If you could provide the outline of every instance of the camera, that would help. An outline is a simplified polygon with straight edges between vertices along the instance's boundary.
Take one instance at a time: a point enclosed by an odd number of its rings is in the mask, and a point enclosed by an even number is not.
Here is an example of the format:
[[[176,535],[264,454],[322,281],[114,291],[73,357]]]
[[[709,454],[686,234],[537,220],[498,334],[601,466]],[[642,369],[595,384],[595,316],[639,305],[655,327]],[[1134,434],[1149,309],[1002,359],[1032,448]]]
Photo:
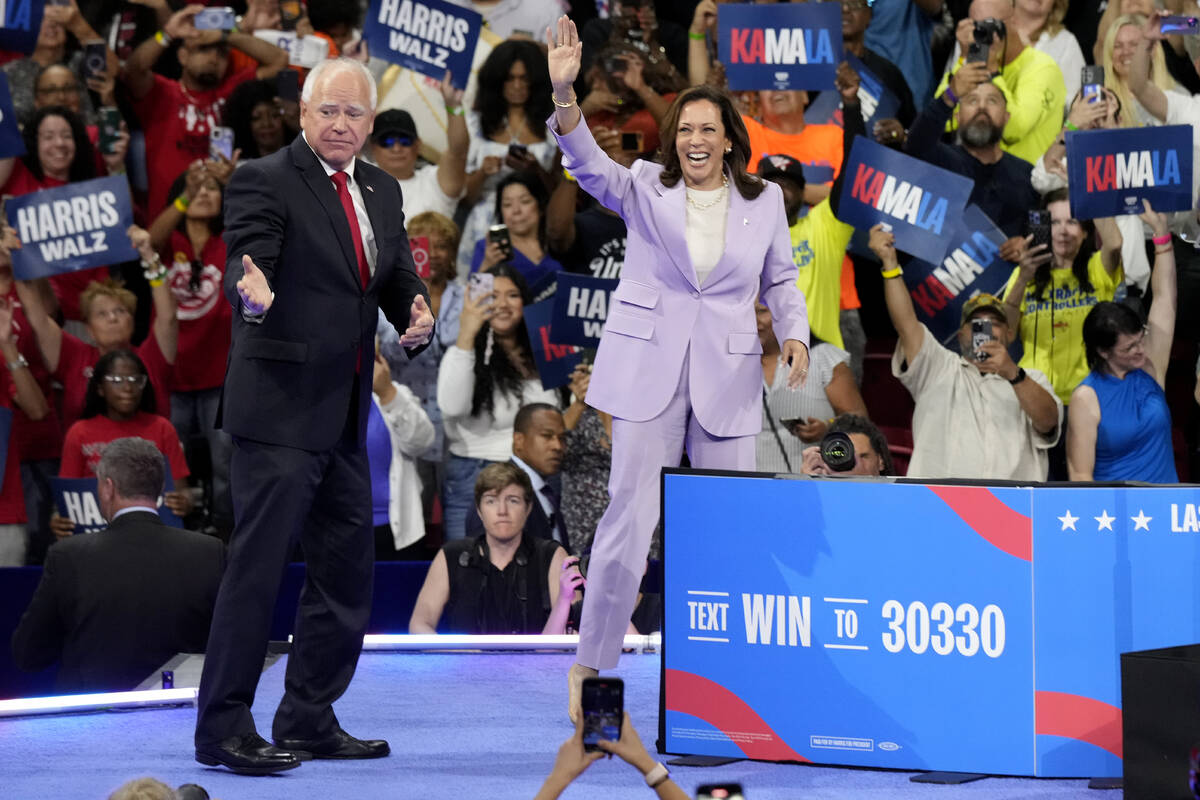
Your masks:
[[[820,455],[824,463],[832,470],[836,472],[846,472],[854,468],[857,460],[853,443],[848,434],[840,431],[834,431],[826,434],[820,444]]]
[[[986,18],[984,19],[975,21],[973,34],[975,42],[989,48],[992,43],[995,35],[1004,40],[1007,34],[1006,30],[1006,26],[1003,21],[993,18]]]

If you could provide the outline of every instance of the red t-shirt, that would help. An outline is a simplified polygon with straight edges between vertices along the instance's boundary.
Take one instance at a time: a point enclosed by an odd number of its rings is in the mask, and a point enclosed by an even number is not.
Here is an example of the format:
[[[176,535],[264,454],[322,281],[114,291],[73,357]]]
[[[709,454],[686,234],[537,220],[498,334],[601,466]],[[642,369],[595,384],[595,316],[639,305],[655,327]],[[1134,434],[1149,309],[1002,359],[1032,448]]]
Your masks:
[[[65,478],[95,477],[95,468],[101,458],[105,445],[119,438],[135,436],[151,441],[166,457],[170,466],[172,477],[176,484],[189,474],[182,446],[175,430],[169,421],[162,416],[138,412],[132,420],[114,421],[103,415],[77,421],[67,431],[64,442],[59,476]]]
[[[80,321],[79,295],[91,280],[102,280],[110,276],[108,267],[97,267],[90,269],[51,276],[49,280],[65,318]],[[38,179],[26,166],[21,158],[17,158],[9,179],[0,190],[0,195],[20,196],[44,189],[64,186],[67,183],[48,176]]]
[[[248,68],[235,72],[228,71],[225,79],[216,89],[192,92],[186,89],[178,82],[155,74],[153,86],[145,96],[133,104],[142,123],[145,134],[149,178],[148,219],[154,219],[171,199],[166,196],[170,186],[192,161],[209,158],[211,129],[222,124],[224,106],[228,97],[239,84],[255,78],[257,68]]]
[[[85,403],[88,383],[94,366],[101,356],[99,349],[63,331],[59,363],[54,375],[63,386],[62,409],[63,426],[69,428],[80,417]],[[157,414],[169,419],[170,413],[170,384],[171,366],[166,361],[152,331],[142,344],[133,349],[146,365],[149,381],[155,392]]]
[[[13,326],[17,336],[17,348],[29,363],[29,369],[48,402],[49,413],[41,420],[33,421],[18,407],[14,407],[13,436],[23,460],[41,460],[56,459],[60,456],[62,444],[62,430],[56,409],[55,396],[50,373],[46,367],[31,327],[24,313],[13,284],[7,296],[13,305]]]
[[[196,258],[188,236],[173,230],[169,242],[169,251],[162,254],[164,263],[171,264],[167,280],[176,301],[179,326],[178,349],[174,367],[173,391],[190,391],[215,388],[223,384],[227,359],[231,341],[232,308],[222,291],[226,254],[225,243],[220,235],[211,236],[203,247],[199,260],[204,265],[196,292],[191,290],[192,272],[191,262]]]
[[[643,137],[643,153],[651,154],[657,151],[660,144],[660,131],[658,125],[649,111],[643,108],[638,110],[622,123],[616,124],[617,115],[611,112],[603,111],[589,115],[587,122],[590,129],[603,128],[615,129],[623,133],[641,133]],[[662,96],[666,101],[673,101],[677,93],[668,93]]]
[[[0,407],[14,409],[13,426],[9,434],[7,451],[5,459],[3,483],[0,487],[0,524],[19,524],[27,522],[27,517],[20,471],[20,461],[22,456],[16,434],[16,415],[21,413],[12,400],[15,389],[7,370],[0,377]]]

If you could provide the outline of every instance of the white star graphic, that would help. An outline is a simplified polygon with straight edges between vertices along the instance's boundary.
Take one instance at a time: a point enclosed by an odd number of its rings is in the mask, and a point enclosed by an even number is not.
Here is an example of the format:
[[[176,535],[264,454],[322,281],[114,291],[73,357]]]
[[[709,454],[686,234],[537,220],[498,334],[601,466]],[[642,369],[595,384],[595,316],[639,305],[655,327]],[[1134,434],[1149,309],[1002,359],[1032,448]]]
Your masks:
[[[1145,515],[1143,510],[1139,508],[1139,515],[1130,518],[1135,524],[1134,530],[1145,530],[1149,532],[1148,524],[1153,518]]]
[[[1075,524],[1080,518],[1072,515],[1069,509],[1066,511],[1064,516],[1057,517],[1062,524],[1061,531],[1066,531],[1068,528],[1073,531],[1076,531]]]
[[[1093,518],[1098,522],[1098,531],[1106,529],[1111,532],[1113,531],[1112,522],[1116,520],[1116,517],[1109,517],[1106,509],[1102,511],[1102,515]]]

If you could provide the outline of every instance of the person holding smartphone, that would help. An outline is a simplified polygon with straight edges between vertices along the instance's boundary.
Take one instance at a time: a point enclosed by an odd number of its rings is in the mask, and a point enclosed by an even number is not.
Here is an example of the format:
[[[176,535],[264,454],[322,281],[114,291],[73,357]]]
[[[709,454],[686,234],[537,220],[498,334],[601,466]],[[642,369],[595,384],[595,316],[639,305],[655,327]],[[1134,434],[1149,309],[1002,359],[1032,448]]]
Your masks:
[[[1001,299],[989,294],[979,294],[964,303],[958,338],[959,354],[942,345],[918,319],[898,261],[893,234],[881,224],[871,228],[869,247],[881,261],[886,306],[899,338],[892,360],[892,371],[914,398],[913,447],[907,477],[1045,481],[1047,473],[1047,452],[1059,439],[1063,404],[1054,393],[1052,384],[1038,369],[1025,369],[1014,363],[1006,350],[1013,337]],[[985,334],[974,342],[973,334]]]
[[[535,287],[548,276],[561,270],[562,266],[546,249],[546,220],[549,197],[544,186],[536,177],[526,172],[514,172],[502,179],[496,188],[496,218],[503,224],[492,227],[486,237],[476,243],[470,272],[487,271],[500,263],[508,263],[521,272],[530,287]]]
[[[569,673],[568,714],[575,719],[583,679],[616,666],[660,510],[659,479],[662,466],[678,464],[685,445],[694,467],[753,470],[755,437],[760,429],[761,346],[754,328],[754,301],[760,297],[771,310],[791,386],[800,386],[808,372],[808,325],[804,297],[797,287],[781,188],[746,172],[751,153],[748,135],[729,94],[704,85],[683,91],[674,101],[663,125],[663,164],[640,160],[628,169],[609,158],[592,136],[571,88],[579,73],[582,47],[574,23],[564,15],[546,34],[554,113],[549,122],[564,154],[563,163],[584,190],[623,217],[630,230],[620,282],[614,292],[586,397],[589,405],[613,415],[610,502],[595,534],[576,661]]]

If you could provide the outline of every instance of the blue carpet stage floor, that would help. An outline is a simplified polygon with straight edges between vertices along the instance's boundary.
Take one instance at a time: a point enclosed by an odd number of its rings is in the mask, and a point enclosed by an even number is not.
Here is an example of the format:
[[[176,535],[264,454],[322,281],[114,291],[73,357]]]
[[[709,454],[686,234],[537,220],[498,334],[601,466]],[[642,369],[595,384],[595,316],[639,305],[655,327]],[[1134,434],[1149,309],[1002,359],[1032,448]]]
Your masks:
[[[213,797],[228,800],[361,800],[407,798],[530,800],[551,767],[558,747],[571,731],[564,712],[569,655],[374,653],[363,654],[354,683],[337,708],[342,725],[354,734],[391,740],[391,758],[359,762],[310,762],[293,771],[269,778],[241,777],[194,763],[192,744],[193,708],[184,707],[0,720],[0,796],[7,800],[106,798],[110,791],[129,778],[150,774],[172,785],[193,782],[205,786]],[[1083,780],[989,779],[959,786],[912,785],[908,773],[742,762],[714,768],[674,768],[674,778],[690,794],[699,783],[741,781],[750,800],[868,800],[985,798],[1004,800],[1119,800],[1119,793],[1090,791]],[[657,732],[659,655],[625,656],[617,673],[626,681],[626,704],[644,741],[652,751]],[[621,762],[598,761],[562,797],[566,798],[653,798],[636,771]],[[281,659],[264,673],[255,709],[260,732],[269,733],[272,712],[281,695],[285,662]]]

